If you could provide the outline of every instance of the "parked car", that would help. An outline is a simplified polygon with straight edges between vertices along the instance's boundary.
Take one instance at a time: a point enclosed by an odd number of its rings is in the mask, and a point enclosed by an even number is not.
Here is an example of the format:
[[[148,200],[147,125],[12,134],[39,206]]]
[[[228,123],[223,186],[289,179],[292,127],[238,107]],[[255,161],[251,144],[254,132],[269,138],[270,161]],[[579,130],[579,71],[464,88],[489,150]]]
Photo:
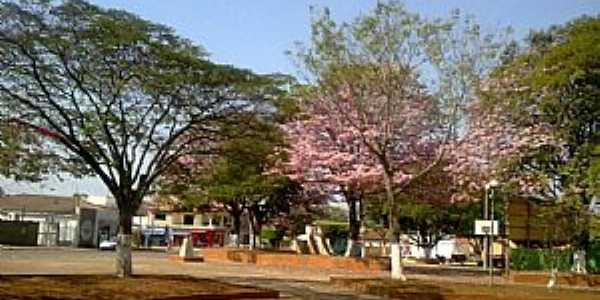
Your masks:
[[[117,241],[114,239],[109,239],[111,240],[106,240],[102,241],[99,245],[99,249],[102,250],[115,250],[117,245]]]

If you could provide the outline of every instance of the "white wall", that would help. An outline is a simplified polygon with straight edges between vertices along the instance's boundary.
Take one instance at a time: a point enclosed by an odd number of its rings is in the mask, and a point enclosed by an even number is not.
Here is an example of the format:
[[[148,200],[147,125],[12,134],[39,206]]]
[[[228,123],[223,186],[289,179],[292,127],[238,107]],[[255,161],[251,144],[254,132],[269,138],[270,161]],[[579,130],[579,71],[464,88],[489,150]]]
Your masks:
[[[107,207],[112,208],[117,208],[116,202],[114,198],[110,196],[88,196],[83,200],[86,202],[95,205]]]
[[[38,234],[38,245],[43,246],[69,245],[73,244],[77,229],[78,220],[76,215],[61,215],[38,213],[26,213],[23,216],[21,212],[7,213],[9,212],[3,212],[1,217],[5,220],[14,221],[27,221],[39,223]]]

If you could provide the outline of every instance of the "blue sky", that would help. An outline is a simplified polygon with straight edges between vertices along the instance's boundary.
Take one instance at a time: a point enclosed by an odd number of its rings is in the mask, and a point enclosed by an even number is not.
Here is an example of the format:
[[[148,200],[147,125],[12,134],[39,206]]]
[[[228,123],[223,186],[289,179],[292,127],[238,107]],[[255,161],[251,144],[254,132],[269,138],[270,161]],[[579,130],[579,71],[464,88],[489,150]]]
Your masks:
[[[126,9],[142,17],[173,27],[179,34],[196,42],[205,47],[216,61],[253,69],[258,72],[278,72],[295,73],[295,68],[284,54],[285,50],[292,48],[294,41],[305,40],[309,37],[309,6],[329,7],[337,20],[349,20],[360,13],[368,11],[378,1],[372,0],[256,0],[252,1],[242,0],[137,0],[93,0],[92,2],[101,6]],[[426,16],[445,16],[452,8],[458,8],[467,13],[475,15],[487,30],[492,30],[509,25],[515,28],[517,37],[522,37],[532,28],[539,29],[554,24],[559,24],[583,14],[600,14],[600,0],[504,0],[500,1],[482,0],[411,0],[404,2],[409,9]]]
[[[283,52],[292,49],[294,41],[305,41],[309,38],[310,6],[329,7],[335,19],[342,21],[348,21],[362,12],[366,12],[376,4],[376,0],[252,0],[91,0],[92,3],[105,7],[125,9],[142,17],[174,28],[179,35],[192,40],[206,49],[214,61],[231,64],[263,73],[279,72],[295,74],[296,69]],[[459,8],[464,12],[475,16],[486,31],[493,31],[499,28],[509,26],[515,28],[515,38],[523,38],[530,29],[546,28],[553,24],[561,24],[583,14],[594,15],[600,14],[600,0],[431,0],[408,0],[404,2],[409,9],[428,17],[446,16],[452,8]],[[60,182],[56,180],[35,185],[2,181],[2,185],[9,193],[48,193],[69,195],[75,192],[83,192],[93,195],[104,195],[107,191],[97,179],[71,180]]]

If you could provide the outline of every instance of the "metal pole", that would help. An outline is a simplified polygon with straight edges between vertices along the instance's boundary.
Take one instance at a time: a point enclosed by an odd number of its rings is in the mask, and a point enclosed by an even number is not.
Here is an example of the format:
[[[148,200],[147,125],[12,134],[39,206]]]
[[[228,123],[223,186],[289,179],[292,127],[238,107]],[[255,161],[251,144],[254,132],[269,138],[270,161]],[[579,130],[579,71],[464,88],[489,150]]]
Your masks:
[[[483,252],[483,266],[484,270],[488,268],[488,244],[489,236],[486,234],[483,239],[484,239]],[[486,185],[484,192],[484,199],[483,218],[484,220],[488,220],[488,190]]]
[[[506,243],[505,245],[504,254],[505,276],[508,279],[510,275],[510,231],[509,214],[510,202],[510,198],[502,194],[502,198],[504,202],[504,230],[505,228],[504,234]]]
[[[494,260],[493,262],[494,254],[494,249],[493,247],[494,241],[494,197],[495,199],[493,192],[494,192],[494,188],[493,187],[489,190],[492,192],[491,201],[490,212],[491,210],[491,225],[491,242],[490,240],[491,248],[491,252],[487,254],[490,256],[489,272],[490,280],[490,285],[493,285],[493,278]]]

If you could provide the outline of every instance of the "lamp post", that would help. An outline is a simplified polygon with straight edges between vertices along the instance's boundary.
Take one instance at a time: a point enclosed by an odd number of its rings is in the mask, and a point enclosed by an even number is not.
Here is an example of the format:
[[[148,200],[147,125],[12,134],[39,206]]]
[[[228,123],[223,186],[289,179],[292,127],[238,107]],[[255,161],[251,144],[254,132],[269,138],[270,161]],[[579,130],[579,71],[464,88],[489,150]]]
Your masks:
[[[497,180],[493,179],[485,185],[485,189],[484,218],[488,220],[488,206],[489,206],[490,216],[490,229],[486,238],[485,249],[486,247],[486,255],[485,259],[488,263],[487,262],[487,267],[489,271],[490,285],[494,284],[493,283],[493,271],[494,267],[493,260],[493,250],[494,234],[498,234],[494,230],[494,194],[495,190],[500,184]],[[491,205],[488,204],[491,197]],[[490,191],[492,195],[490,196]],[[484,265],[485,268],[485,262]]]

